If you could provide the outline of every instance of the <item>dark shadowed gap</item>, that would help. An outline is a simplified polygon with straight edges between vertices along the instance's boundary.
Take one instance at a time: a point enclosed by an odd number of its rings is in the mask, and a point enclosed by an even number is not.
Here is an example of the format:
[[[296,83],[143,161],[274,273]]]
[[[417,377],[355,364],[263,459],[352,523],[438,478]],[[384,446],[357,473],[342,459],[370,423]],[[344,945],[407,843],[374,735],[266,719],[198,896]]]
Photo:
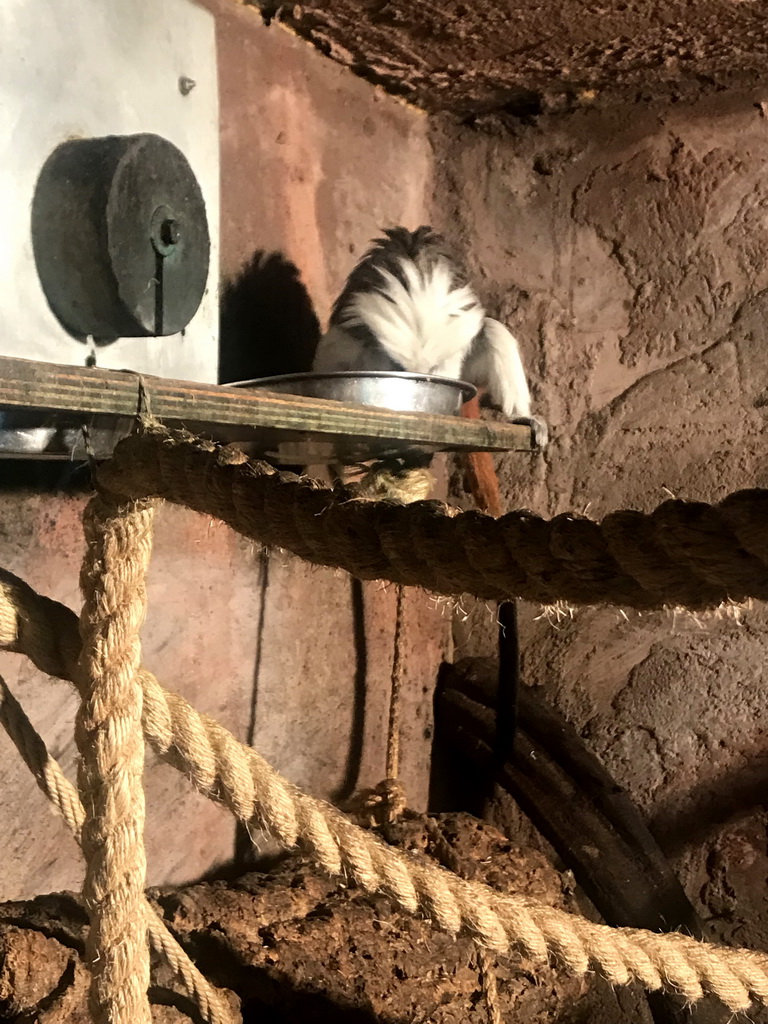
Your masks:
[[[345,768],[345,775],[333,798],[335,802],[342,803],[350,798],[357,789],[361,767],[364,739],[367,687],[368,658],[365,625],[365,610],[363,584],[358,578],[350,577],[353,634],[356,660],[353,690],[353,709],[350,739]]]
[[[517,707],[520,678],[520,656],[516,602],[506,601],[500,604],[497,612],[498,624],[498,651],[499,665],[497,698],[495,712],[495,730],[490,774],[487,783],[486,812],[494,799],[494,790],[501,776],[505,763],[514,759],[514,748],[517,725]]]
[[[262,546],[259,556],[259,590],[260,600],[256,634],[256,645],[248,725],[246,735],[246,743],[252,747],[255,739],[258,693],[263,651],[263,644],[267,597],[269,582],[269,549]],[[252,864],[254,859],[253,846],[247,829],[244,823],[238,821],[236,824],[233,860],[238,869],[245,869]]]

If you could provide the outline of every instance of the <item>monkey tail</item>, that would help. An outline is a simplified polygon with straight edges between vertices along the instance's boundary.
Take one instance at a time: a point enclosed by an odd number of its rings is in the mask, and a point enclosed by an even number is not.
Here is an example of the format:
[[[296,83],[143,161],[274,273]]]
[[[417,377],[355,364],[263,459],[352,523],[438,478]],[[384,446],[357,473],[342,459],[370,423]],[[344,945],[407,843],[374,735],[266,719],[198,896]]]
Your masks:
[[[491,452],[468,452],[463,456],[465,485],[479,510],[496,517],[500,517],[503,512],[498,478]],[[480,419],[479,396],[475,396],[462,407],[462,416],[471,419]]]

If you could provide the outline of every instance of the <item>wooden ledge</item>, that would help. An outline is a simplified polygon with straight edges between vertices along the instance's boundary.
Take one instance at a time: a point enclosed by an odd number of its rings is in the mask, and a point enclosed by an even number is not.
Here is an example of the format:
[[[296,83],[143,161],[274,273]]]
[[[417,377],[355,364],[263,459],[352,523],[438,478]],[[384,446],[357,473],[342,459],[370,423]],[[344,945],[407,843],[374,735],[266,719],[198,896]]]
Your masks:
[[[0,434],[44,427],[54,433],[37,457],[73,457],[72,446],[63,437],[88,425],[97,456],[107,456],[113,445],[131,429],[132,422],[147,401],[153,416],[170,426],[182,426],[216,440],[246,444],[251,454],[286,462],[352,459],[359,461],[410,450],[432,451],[532,451],[535,447],[532,429],[524,424],[494,423],[448,416],[398,412],[310,398],[169,379],[123,371],[76,367],[0,356]],[[35,453],[15,451],[7,439],[0,447],[5,455],[28,456]]]

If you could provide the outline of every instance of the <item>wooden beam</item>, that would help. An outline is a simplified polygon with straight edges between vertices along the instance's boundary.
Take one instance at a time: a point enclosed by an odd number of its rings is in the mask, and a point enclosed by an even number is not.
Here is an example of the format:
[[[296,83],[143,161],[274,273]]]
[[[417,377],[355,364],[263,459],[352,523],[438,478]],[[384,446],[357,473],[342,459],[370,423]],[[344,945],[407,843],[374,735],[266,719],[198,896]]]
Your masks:
[[[310,438],[331,442],[335,439],[356,442],[358,449],[376,452],[387,446],[422,447],[436,451],[490,451],[533,450],[532,430],[527,426],[407,412],[398,412],[310,398],[168,379],[126,371],[75,367],[0,356],[0,410],[13,411],[31,425],[39,412],[39,425],[85,422],[94,417],[101,426],[133,418],[142,410],[142,388],[154,416],[171,426],[182,425],[218,440],[247,442],[268,451],[284,440]]]

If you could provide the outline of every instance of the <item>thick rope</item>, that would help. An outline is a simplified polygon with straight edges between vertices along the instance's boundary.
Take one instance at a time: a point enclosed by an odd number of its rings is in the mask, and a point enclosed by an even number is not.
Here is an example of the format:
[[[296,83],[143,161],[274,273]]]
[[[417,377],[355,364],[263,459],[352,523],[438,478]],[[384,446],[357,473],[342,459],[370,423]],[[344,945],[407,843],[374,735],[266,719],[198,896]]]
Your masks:
[[[504,896],[479,883],[466,881],[432,863],[391,848],[370,833],[353,825],[338,809],[305,794],[281,777],[256,751],[240,743],[216,721],[197,712],[180,696],[165,692],[151,673],[142,670],[139,677],[144,692],[143,719],[145,735],[161,758],[180,769],[202,793],[228,807],[240,820],[258,823],[286,846],[299,845],[330,875],[354,881],[364,892],[384,892],[408,913],[419,913],[450,934],[466,931],[491,952],[508,953],[512,948],[542,965],[550,957],[578,975],[596,969],[615,985],[638,981],[650,990],[664,988],[694,1002],[707,992],[717,995],[733,1012],[749,1008],[751,996],[768,1005],[768,955],[754,951],[714,946],[680,934],[658,934],[636,929],[609,928],[521,896]],[[0,646],[27,655],[43,671],[79,683],[76,670],[77,642],[63,641],[76,619],[66,608],[40,596],[6,572],[0,586]]]
[[[393,647],[393,658],[391,674],[390,704],[389,709],[386,756],[386,779],[396,781],[399,777],[400,730],[401,696],[403,668],[402,646],[403,640],[404,588],[399,584],[396,589],[396,605],[395,612],[396,618]]]
[[[361,811],[372,824],[384,822],[394,823],[407,807],[407,798],[399,776],[401,693],[402,689],[403,661],[402,650],[405,588],[399,583],[396,587],[395,620],[385,763],[385,777],[376,787],[360,795]],[[406,504],[427,499],[435,485],[435,479],[428,467],[407,468],[396,461],[383,460],[371,466],[361,480],[347,486],[355,497],[370,500],[389,500]]]
[[[146,610],[145,576],[151,551],[154,502],[143,500],[118,505],[118,500],[98,493],[84,510],[86,549],[80,577],[84,600],[80,621],[82,645],[77,676],[82,679],[81,702],[76,719],[75,736],[80,755],[78,778],[86,813],[81,832],[86,865],[83,896],[91,920],[85,952],[91,973],[90,1008],[94,1024],[152,1024],[148,993],[150,965],[144,895],[146,864],[143,835],[145,812],[143,784],[144,744],[141,725],[142,689],[137,677],[141,656],[139,632]]]
[[[39,787],[71,830],[80,845],[85,810],[75,788],[66,777],[59,763],[52,756],[4,679],[0,676],[0,723],[34,776]],[[151,906],[145,901],[146,924],[151,945],[165,959],[182,983],[186,993],[198,1006],[203,1017],[210,1024],[232,1024],[234,1018],[228,1011],[217,992],[200,972]]]
[[[105,485],[137,499],[155,495],[224,521],[246,537],[293,552],[309,562],[343,568],[361,579],[385,579],[445,594],[470,593],[490,601],[520,598],[547,605],[562,601],[576,605],[620,605],[642,609],[676,606],[699,610],[749,598],[768,599],[768,490],[737,491],[716,505],[675,500],[665,502],[649,514],[628,510],[610,513],[600,523],[566,513],[547,521],[527,511],[514,511],[496,519],[475,511],[461,512],[434,500],[408,504],[356,500],[354,491],[340,487],[332,489],[259,462],[234,463],[230,453],[184,433],[154,430],[124,439],[98,473]]]
[[[390,679],[390,692],[385,759],[385,778],[374,787],[357,794],[346,809],[361,824],[371,827],[396,822],[407,808],[407,795],[399,777],[401,712],[403,671],[403,629],[405,590],[399,584],[396,589],[395,623],[392,665]]]
[[[390,684],[390,694],[385,757],[385,772],[383,780],[372,788],[361,791],[349,803],[345,809],[357,823],[370,827],[393,823],[399,819],[407,807],[407,796],[399,775],[401,699],[403,670],[402,642],[403,622],[404,588],[398,584],[396,591],[396,616]]]
[[[345,809],[351,814],[355,821],[368,827],[395,823],[407,808],[407,796],[399,776],[401,694],[403,669],[402,650],[402,633],[404,589],[398,585],[396,596],[396,619],[393,658],[390,683],[390,699],[386,743],[384,779],[374,787],[360,792]]]
[[[44,742],[31,723],[23,709],[8,687],[4,678],[0,675],[0,723],[34,777],[40,789],[69,827],[79,846],[82,839],[81,832],[85,817],[85,811],[75,787],[69,782],[59,764],[50,754]]]

